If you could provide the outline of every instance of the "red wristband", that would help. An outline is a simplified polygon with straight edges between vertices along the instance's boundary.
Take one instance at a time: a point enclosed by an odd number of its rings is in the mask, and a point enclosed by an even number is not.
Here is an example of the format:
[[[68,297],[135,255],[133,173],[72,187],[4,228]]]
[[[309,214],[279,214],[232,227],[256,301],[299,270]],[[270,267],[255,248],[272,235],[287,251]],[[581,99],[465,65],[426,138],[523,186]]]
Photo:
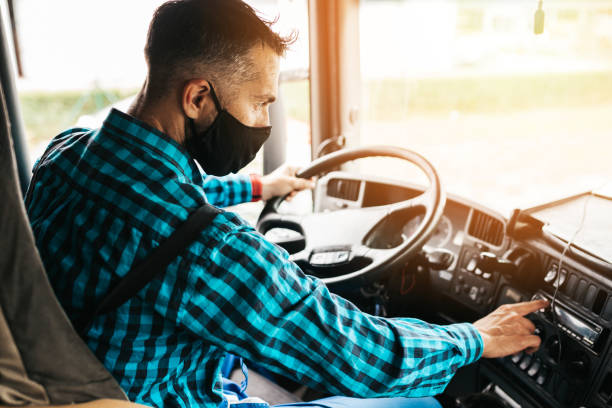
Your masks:
[[[252,191],[252,200],[250,201],[257,201],[261,199],[262,191],[262,187],[261,177],[258,175],[253,173],[253,174],[248,175],[250,176]]]

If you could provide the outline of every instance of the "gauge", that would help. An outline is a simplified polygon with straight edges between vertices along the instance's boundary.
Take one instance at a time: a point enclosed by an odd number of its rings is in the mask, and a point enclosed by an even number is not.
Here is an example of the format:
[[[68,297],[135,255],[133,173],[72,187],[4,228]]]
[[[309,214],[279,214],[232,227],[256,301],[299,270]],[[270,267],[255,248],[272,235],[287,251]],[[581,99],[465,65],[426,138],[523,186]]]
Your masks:
[[[447,217],[443,215],[434,232],[426,245],[433,247],[444,247],[451,239],[453,231],[452,223]],[[423,219],[423,215],[418,215],[406,223],[402,231],[402,236],[406,239],[414,234],[417,230]]]

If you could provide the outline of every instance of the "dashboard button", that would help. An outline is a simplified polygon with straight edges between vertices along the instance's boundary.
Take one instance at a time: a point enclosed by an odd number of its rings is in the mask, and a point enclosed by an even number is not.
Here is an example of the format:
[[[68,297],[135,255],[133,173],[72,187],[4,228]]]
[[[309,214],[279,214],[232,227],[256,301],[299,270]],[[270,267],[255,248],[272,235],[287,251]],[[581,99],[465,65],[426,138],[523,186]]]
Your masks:
[[[488,272],[483,272],[482,277],[483,278],[487,280],[490,280],[492,276],[492,274]]]
[[[477,267],[477,259],[475,258],[471,258],[468,263],[466,267],[466,270],[471,273],[475,272],[475,271]]]
[[[511,359],[512,363],[516,364],[520,363],[519,362],[522,358],[524,354],[522,351],[511,356]]]
[[[540,359],[536,358],[528,369],[527,371],[527,375],[531,377],[535,377],[538,373],[540,369],[541,365],[541,363]]]
[[[587,290],[584,300],[584,306],[590,309],[594,302],[597,292],[597,288],[595,285],[591,284]]]
[[[586,280],[582,279],[581,279],[578,284],[574,299],[579,303],[582,303],[588,286],[588,282]]]
[[[567,296],[572,297],[576,288],[578,282],[578,278],[575,274],[571,274],[568,279],[567,281],[567,285],[565,286],[564,291],[567,295]]]
[[[539,373],[536,379],[536,383],[539,385],[543,386],[546,382],[548,378],[549,370],[548,366],[544,365],[539,372]]]
[[[476,301],[476,300],[478,296],[478,288],[475,286],[470,287],[469,296],[472,301]]]
[[[566,269],[562,269],[560,273],[559,273],[557,277],[552,283],[553,287],[559,287],[559,288],[563,286],[567,278],[567,274],[568,274]]]
[[[554,264],[553,263],[544,278],[545,283],[552,283],[557,277],[558,269],[558,265]]]
[[[540,337],[544,337],[544,332],[543,328],[538,324],[535,324],[534,336],[535,335]]]
[[[524,371],[531,365],[532,360],[532,356],[528,354],[525,354],[523,358],[520,362],[519,364],[519,368]]]

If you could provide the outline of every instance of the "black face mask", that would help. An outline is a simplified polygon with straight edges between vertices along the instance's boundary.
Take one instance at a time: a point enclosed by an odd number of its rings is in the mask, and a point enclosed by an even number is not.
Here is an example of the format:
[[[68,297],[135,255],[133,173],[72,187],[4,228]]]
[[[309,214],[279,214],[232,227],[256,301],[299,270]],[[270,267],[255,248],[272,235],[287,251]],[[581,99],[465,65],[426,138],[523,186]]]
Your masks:
[[[189,118],[191,129],[191,134],[186,141],[186,148],[207,174],[221,176],[237,172],[252,161],[263,144],[269,137],[271,130],[271,126],[263,127],[251,127],[243,124],[228,112],[222,108],[211,84],[211,94],[217,110],[218,114],[214,121],[207,130],[197,134],[193,119]]]

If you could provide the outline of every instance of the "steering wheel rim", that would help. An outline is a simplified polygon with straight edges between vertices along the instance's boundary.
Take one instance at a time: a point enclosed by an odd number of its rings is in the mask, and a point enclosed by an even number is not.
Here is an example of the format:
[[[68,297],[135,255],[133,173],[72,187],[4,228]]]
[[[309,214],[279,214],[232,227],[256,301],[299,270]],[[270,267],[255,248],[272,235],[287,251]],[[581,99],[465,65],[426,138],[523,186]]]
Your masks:
[[[390,146],[371,146],[339,150],[317,159],[298,173],[297,177],[308,178],[313,177],[347,162],[368,157],[388,157],[402,159],[413,164],[426,174],[430,184],[422,194],[401,202],[354,210],[336,210],[332,214],[339,214],[345,211],[359,212],[359,221],[367,224],[362,228],[367,231],[360,240],[363,241],[370,233],[395,212],[408,209],[425,209],[423,218],[414,234],[396,247],[389,249],[379,249],[367,247],[363,244],[351,247],[350,260],[360,257],[371,260],[369,264],[360,269],[336,276],[320,279],[327,285],[343,284],[348,282],[362,284],[379,276],[397,264],[404,264],[421,249],[433,233],[442,216],[446,201],[446,195],[437,171],[430,162],[417,153],[407,149]],[[278,213],[278,208],[286,196],[269,199],[260,214],[257,224],[257,230],[263,234],[273,228],[291,226],[300,230],[304,236],[305,248],[297,253],[291,255],[291,260],[309,263],[312,255],[316,253],[317,245],[308,245],[309,238],[305,232],[305,225],[312,221],[309,217],[325,217],[328,223],[334,219],[321,212],[302,217]],[[336,247],[346,247],[341,242]]]

